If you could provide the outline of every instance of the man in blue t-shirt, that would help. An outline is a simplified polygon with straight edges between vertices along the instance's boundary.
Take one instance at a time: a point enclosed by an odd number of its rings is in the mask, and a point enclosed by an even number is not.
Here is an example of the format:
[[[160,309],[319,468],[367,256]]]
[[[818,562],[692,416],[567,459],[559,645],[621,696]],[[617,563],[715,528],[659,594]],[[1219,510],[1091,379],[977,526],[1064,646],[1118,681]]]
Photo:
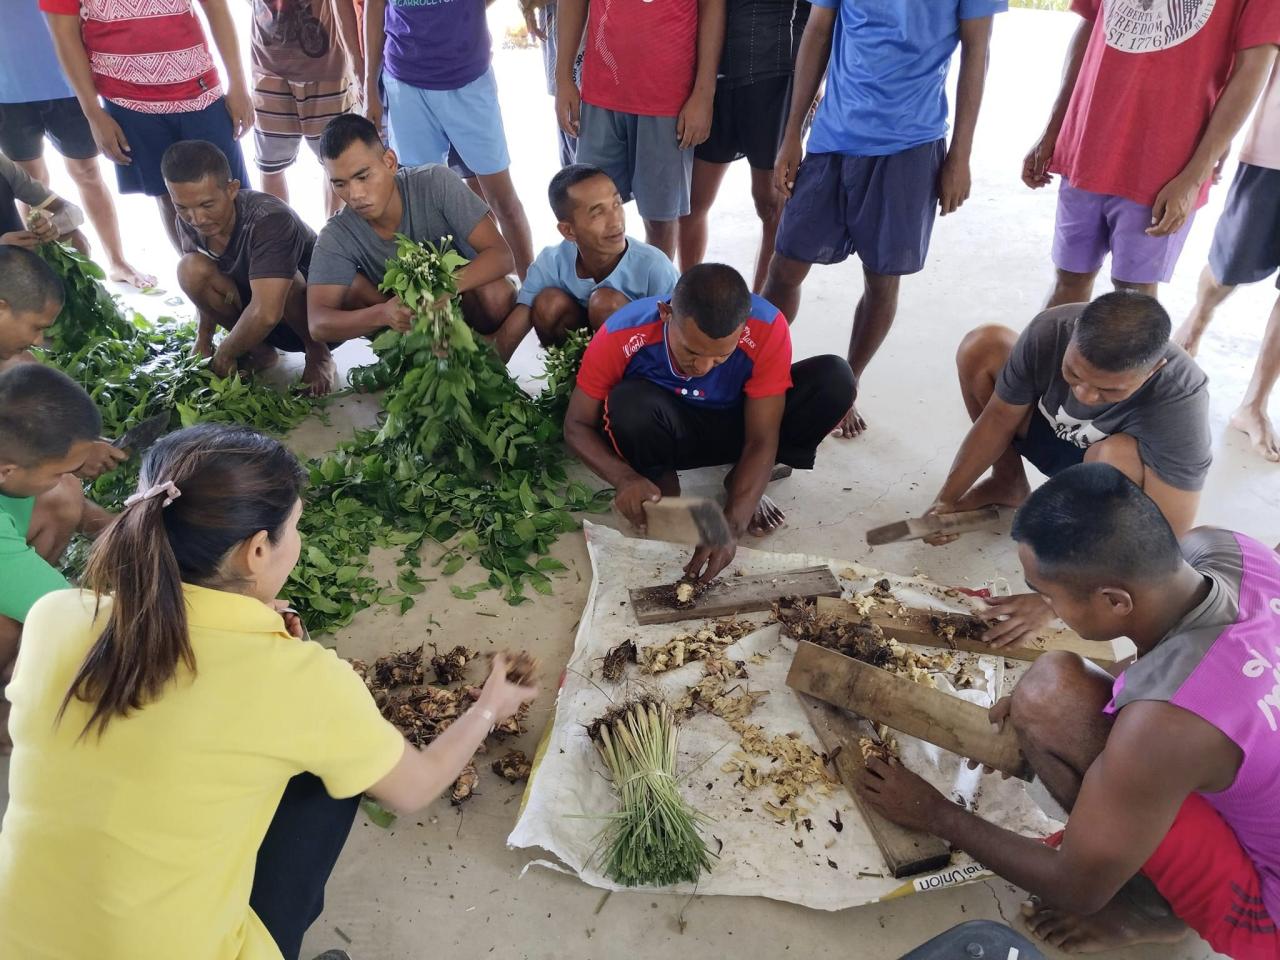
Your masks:
[[[812,265],[842,262],[853,252],[862,260],[865,288],[855,310],[847,360],[859,379],[887,334],[896,315],[900,277],[923,269],[935,213],[951,214],[968,198],[970,187],[969,157],[984,86],[992,17],[1007,8],[1007,0],[930,0],[924,3],[895,0],[812,0],[812,10],[800,44],[788,124],[774,167],[774,185],[787,198],[763,295],[794,322],[798,312],[801,285]],[[961,50],[955,129],[947,146],[948,107],[945,86],[950,59],[958,44]],[[802,164],[801,128],[825,72],[828,90],[817,112]],[[836,431],[845,438],[861,434],[866,424],[852,408]]]
[[[381,125],[381,85],[385,90],[391,146],[406,168],[431,163],[449,164],[451,144],[464,169],[475,174],[481,195],[490,206],[514,259],[517,273],[523,281],[533,257],[531,231],[509,171],[510,161],[491,58],[491,40],[487,25],[485,0],[367,0],[364,13],[367,42],[365,88],[366,114],[376,127]]]
[[[34,1],[6,5],[5,29],[0,32],[0,152],[16,163],[30,177],[48,188],[51,178],[43,157],[46,136],[64,158],[65,164],[80,193],[85,211],[104,247],[108,278],[140,288],[155,285],[155,278],[136,270],[125,258],[114,202],[98,168],[98,151],[90,126],[63,74],[45,18]]]
[[[680,275],[662,250],[627,236],[623,202],[614,181],[600,168],[584,164],[570,164],[553,176],[549,188],[549,200],[564,241],[544,249],[534,262],[522,286],[510,322],[527,331],[531,323],[544,347],[562,343],[569,330],[586,326],[595,332],[616,311],[637,298],[670,296]]]

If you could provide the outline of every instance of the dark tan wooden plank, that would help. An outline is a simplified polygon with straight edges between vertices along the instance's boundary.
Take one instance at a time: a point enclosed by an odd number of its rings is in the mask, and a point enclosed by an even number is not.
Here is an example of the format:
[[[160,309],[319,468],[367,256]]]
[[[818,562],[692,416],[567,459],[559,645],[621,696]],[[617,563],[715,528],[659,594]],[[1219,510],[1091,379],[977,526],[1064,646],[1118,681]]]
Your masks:
[[[920,539],[938,534],[952,535],[990,529],[999,524],[1000,515],[997,507],[989,506],[980,509],[946,514],[933,514],[892,523],[868,530],[865,536],[869,545],[874,546]]]
[[[1035,638],[1000,648],[993,648],[981,640],[956,637],[950,642],[937,636],[930,625],[930,617],[942,615],[952,619],[982,626],[978,618],[961,614],[940,614],[936,611],[908,608],[900,615],[894,605],[880,604],[868,614],[870,620],[881,627],[885,635],[903,643],[960,650],[1032,662],[1046,652],[1057,650],[1072,652],[1105,666],[1113,664],[1119,659],[1114,642],[1093,642],[1085,640],[1072,631],[1064,629],[1040,631]],[[817,611],[860,622],[863,617],[852,604],[837,598],[818,598]]]
[[[858,778],[865,765],[859,742],[862,737],[874,737],[874,730],[868,722],[805,694],[796,694],[807,713],[814,731],[828,756],[834,755],[833,766],[857,806],[893,877],[902,878],[941,868],[950,862],[951,850],[945,842],[929,834],[905,828],[890,821],[862,801],[856,787]]]
[[[1026,780],[1031,780],[1031,771],[1019,749],[1014,732],[1008,724],[998,733],[989,722],[985,708],[856,660],[834,651],[803,641],[799,645],[786,681],[790,687],[870,720],[934,744],[964,757]]]
[[[774,602],[785,597],[838,597],[841,592],[840,583],[829,567],[824,565],[781,572],[740,577],[726,576],[712,583],[693,603],[686,607],[673,607],[673,588],[669,585],[629,590],[632,606],[638,623],[642,625],[678,622],[683,620],[719,617],[770,609]]]

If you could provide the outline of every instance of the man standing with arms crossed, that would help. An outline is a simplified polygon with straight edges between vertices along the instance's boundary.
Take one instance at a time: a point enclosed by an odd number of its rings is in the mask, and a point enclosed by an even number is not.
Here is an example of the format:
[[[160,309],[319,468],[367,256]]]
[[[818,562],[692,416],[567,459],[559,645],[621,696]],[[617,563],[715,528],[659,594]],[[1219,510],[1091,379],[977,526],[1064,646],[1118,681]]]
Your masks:
[[[926,4],[867,3],[863,0],[814,0],[797,57],[793,95],[785,135],[774,166],[774,185],[787,198],[763,295],[794,323],[798,313],[801,286],[812,265],[840,263],[854,252],[862,262],[865,286],[854,313],[848,360],[858,381],[895,321],[900,277],[923,269],[935,215],[952,213],[968,198],[970,187],[969,159],[984,86],[992,17],[1007,8],[1007,0],[934,0]],[[962,50],[955,127],[949,147],[946,142],[948,111],[945,86],[950,59],[957,46]],[[801,164],[802,126],[825,72],[828,84],[808,141],[808,155]],[[867,426],[853,407],[836,430],[846,438],[859,435]]]

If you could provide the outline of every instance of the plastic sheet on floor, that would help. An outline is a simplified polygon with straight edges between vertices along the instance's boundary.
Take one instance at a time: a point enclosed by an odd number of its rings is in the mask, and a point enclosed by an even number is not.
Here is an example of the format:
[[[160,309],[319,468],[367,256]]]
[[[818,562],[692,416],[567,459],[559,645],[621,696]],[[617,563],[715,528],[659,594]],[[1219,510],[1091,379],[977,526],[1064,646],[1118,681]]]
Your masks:
[[[587,734],[585,725],[632,696],[652,692],[674,702],[705,675],[700,661],[652,677],[631,664],[624,679],[613,685],[600,676],[603,654],[629,638],[641,649],[703,625],[704,621],[638,626],[628,600],[628,589],[676,581],[688,556],[688,548],[627,537],[610,528],[586,523],[585,533],[593,566],[593,582],[558,697],[553,723],[544,738],[509,846],[540,849],[551,857],[535,859],[530,865],[565,871],[598,888],[623,889],[601,873],[601,833],[617,803],[605,769]],[[720,854],[695,887],[699,895],[761,896],[825,910],[835,910],[911,893],[946,888],[990,875],[961,852],[944,869],[902,880],[892,879],[852,799],[839,783],[828,794],[815,789],[797,803],[809,810],[804,817],[779,823],[763,806],[777,801],[769,786],[748,790],[721,766],[739,750],[739,737],[722,718],[700,711],[681,724],[679,770],[684,797],[714,820],[706,828],[709,847]],[[953,799],[967,804],[985,817],[1027,836],[1045,836],[1059,827],[1030,798],[1023,783],[970,770],[960,758],[921,741],[895,733],[904,762]],[[795,647],[766,612],[742,616],[760,627],[726,650],[729,658],[748,661],[748,689],[769,691],[747,719],[772,735],[795,733],[816,750],[822,751],[799,700],[784,682]],[[920,577],[903,577],[835,559],[741,549],[725,576],[774,572],[828,562],[849,595],[869,590],[876,581],[887,576],[897,598],[912,606],[965,612],[965,601]],[[973,688],[956,691],[944,674],[937,677],[938,686],[985,707],[1014,679],[1002,657],[955,653],[975,682]],[[692,894],[693,884],[666,891]]]

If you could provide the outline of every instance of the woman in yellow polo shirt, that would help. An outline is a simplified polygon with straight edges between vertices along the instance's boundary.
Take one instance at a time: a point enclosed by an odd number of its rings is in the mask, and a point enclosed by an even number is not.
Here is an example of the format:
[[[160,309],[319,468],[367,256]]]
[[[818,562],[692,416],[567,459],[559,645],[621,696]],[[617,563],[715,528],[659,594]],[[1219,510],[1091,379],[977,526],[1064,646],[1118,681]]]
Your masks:
[[[360,793],[368,792],[390,809],[408,813],[429,804],[457,776],[494,724],[510,716],[537,691],[508,683],[501,655],[477,703],[424,751],[411,746],[381,715],[360,678],[330,650],[298,638],[300,626],[276,599],[298,557],[303,470],[284,446],[251,430],[207,425],[180,431],[157,444],[146,458],[138,491],[96,544],[86,577],[87,590],[50,593],[31,609],[12,684],[10,799],[0,834],[0,957],[24,960],[273,960],[296,957],[304,929],[319,912],[325,881],[350,827]]]

